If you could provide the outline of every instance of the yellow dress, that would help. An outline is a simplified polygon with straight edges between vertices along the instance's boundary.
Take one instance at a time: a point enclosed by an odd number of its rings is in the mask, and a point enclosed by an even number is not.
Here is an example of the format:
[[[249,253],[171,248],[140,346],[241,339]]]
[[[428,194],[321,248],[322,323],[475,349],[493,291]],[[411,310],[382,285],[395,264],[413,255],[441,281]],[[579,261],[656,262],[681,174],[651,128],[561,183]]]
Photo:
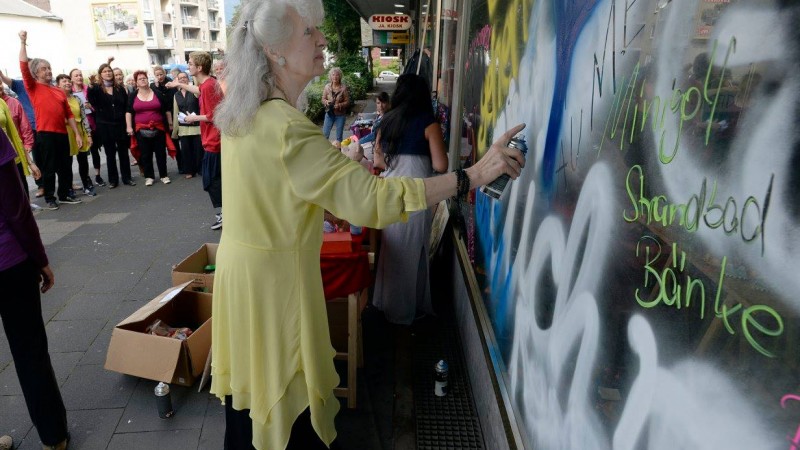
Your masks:
[[[89,135],[89,126],[81,100],[77,97],[71,94],[68,98],[68,103],[76,120],[77,128],[82,138],[83,147],[78,148],[75,134],[70,126],[67,127],[70,145],[70,156],[75,156],[80,152],[85,152],[89,150],[90,146],[88,141]]]
[[[384,179],[373,176],[330,145],[319,129],[297,110],[281,100],[272,100],[263,104],[257,112],[252,132],[242,137],[222,136],[222,188],[225,219],[217,259],[214,289],[212,341],[212,393],[223,399],[232,394],[234,409],[249,409],[253,424],[253,445],[258,449],[280,450],[287,446],[293,422],[303,410],[310,406],[312,425],[322,440],[329,445],[336,436],[333,420],[340,406],[332,391],[340,382],[333,364],[335,352],[331,344],[319,264],[324,208],[339,217],[370,227],[380,228],[394,222],[407,219],[408,213],[426,208],[424,184],[421,179],[401,178]]]
[[[17,157],[15,159],[15,163],[20,164],[21,162],[25,176],[30,176],[30,171],[28,165],[28,158],[21,138],[13,120],[12,114],[7,104],[4,100],[0,99],[0,127],[5,133],[11,142],[17,153]]]

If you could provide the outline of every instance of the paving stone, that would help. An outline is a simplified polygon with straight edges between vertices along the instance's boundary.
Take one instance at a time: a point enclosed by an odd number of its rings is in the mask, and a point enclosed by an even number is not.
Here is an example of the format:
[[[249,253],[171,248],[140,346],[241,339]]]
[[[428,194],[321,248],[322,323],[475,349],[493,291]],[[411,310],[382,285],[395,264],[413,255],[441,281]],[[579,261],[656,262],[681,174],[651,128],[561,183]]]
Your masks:
[[[98,223],[86,222],[80,226],[76,229],[70,233],[70,237],[76,236],[87,237],[91,238],[93,243],[96,243],[97,239],[105,233],[109,231],[113,227],[110,225]],[[64,245],[62,242],[58,245]]]
[[[78,362],[79,365],[104,365],[113,329],[118,321],[114,321],[110,320],[94,340],[89,348]]]
[[[139,282],[142,277],[142,272],[132,271],[109,271],[95,274],[93,278],[84,286],[84,292],[93,294],[100,293],[127,293]]]
[[[54,246],[65,248],[73,248],[82,250],[90,248],[96,245],[97,238],[93,235],[79,234],[81,226],[70,232],[64,237],[59,240]]]
[[[68,426],[71,437],[69,448],[80,450],[104,450],[108,448],[108,444],[113,435],[113,431],[119,420],[123,409],[96,409],[81,411],[69,411],[67,416]],[[41,450],[41,444],[38,433],[34,427],[25,438],[17,450]]]
[[[119,307],[123,297],[118,294],[103,294],[83,293],[83,292],[75,296],[65,304],[54,318],[58,321],[81,320],[91,320],[93,319],[106,321]]]
[[[121,252],[117,254],[107,261],[106,267],[123,272],[138,272],[142,273],[149,269],[154,259],[153,252],[144,250],[130,250],[123,248]]]
[[[59,286],[68,287],[82,286],[94,276],[95,271],[92,267],[82,264],[53,264],[51,261],[51,267],[55,277],[55,281]]]
[[[140,378],[133,377],[105,370],[102,365],[78,365],[61,388],[62,396],[68,411],[75,410],[125,408]]]
[[[4,368],[9,365],[12,361],[12,357],[4,331],[0,337],[0,368]]]
[[[83,356],[83,352],[72,352],[68,353],[50,353],[51,360],[58,385],[63,385],[81,357]],[[7,366],[0,374],[0,395],[7,396],[23,395],[14,364],[12,363]]]
[[[122,221],[131,214],[126,212],[124,213],[101,213],[96,215],[86,223],[91,224],[114,224],[118,223]]]
[[[33,426],[28,413],[23,396],[0,396],[0,424],[2,424],[2,434],[7,434],[11,436],[15,442],[21,442]]]
[[[175,415],[167,420],[159,418],[157,411],[156,398],[154,394],[154,389],[159,382],[148,380],[141,380],[137,386],[123,414],[120,422],[116,429],[116,433],[123,433],[149,431],[200,429],[203,425],[208,403],[207,396],[198,393],[197,388],[170,385],[170,394]]]
[[[199,428],[194,430],[182,430],[115,434],[109,444],[108,448],[116,450],[168,449],[171,450],[193,450],[197,449],[200,432]]]
[[[63,386],[84,354],[83,352],[51,353],[50,354],[52,363],[58,384]]]
[[[107,322],[107,320],[83,320],[61,321],[52,320],[46,326],[46,330],[48,338],[49,348],[51,352],[73,352],[78,351],[85,352],[90,346]]]
[[[218,450],[224,448],[225,418],[225,409],[218,398],[210,394],[207,394],[208,400],[208,404],[199,443],[198,450]]]
[[[22,392],[18,381],[18,377],[16,372],[15,365],[12,363],[6,366],[0,373],[0,396],[21,396]]]

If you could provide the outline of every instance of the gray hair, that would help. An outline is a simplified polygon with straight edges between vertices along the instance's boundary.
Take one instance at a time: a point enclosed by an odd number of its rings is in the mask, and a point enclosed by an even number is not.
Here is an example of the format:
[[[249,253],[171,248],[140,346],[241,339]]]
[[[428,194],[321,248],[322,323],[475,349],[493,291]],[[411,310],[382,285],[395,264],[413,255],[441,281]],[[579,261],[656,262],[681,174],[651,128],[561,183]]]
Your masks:
[[[225,98],[218,107],[215,116],[215,124],[224,134],[235,136],[243,135],[250,130],[256,113],[262,102],[273,96],[276,87],[274,73],[264,48],[279,49],[286,44],[293,31],[290,20],[286,20],[289,7],[294,8],[298,14],[312,24],[320,24],[324,14],[321,0],[245,0],[241,5],[239,19],[229,36],[228,47],[225,57],[226,64],[222,76],[226,83]]]
[[[334,67],[329,70],[329,79],[334,73],[338,73],[340,78],[340,82],[343,82],[343,71],[338,67]]]
[[[29,63],[29,68],[33,76],[36,77],[36,73],[42,66],[46,65],[50,65],[50,64],[47,60],[39,58],[34,58],[29,60],[28,65]]]

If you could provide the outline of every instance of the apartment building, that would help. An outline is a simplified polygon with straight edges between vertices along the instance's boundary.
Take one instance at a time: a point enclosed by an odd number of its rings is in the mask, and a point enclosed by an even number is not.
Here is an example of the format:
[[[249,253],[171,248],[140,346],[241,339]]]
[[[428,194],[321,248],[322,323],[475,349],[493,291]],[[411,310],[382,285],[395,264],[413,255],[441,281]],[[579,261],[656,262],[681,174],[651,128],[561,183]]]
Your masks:
[[[141,4],[146,46],[152,64],[162,64],[185,63],[190,52],[199,50],[206,51],[216,55],[223,53],[226,47],[226,39],[224,15],[224,0],[139,0]]]
[[[118,0],[111,2],[104,0],[1,0],[0,5],[0,40],[9,44],[8,48],[16,50],[18,30],[25,29],[29,32],[29,55],[49,59],[56,73],[65,72],[77,67],[89,73],[96,71],[97,67],[111,55],[115,58],[114,65],[123,69],[127,73],[157,64],[186,64],[189,52],[198,50],[207,51],[220,56],[226,48],[226,38],[223,0]],[[20,77],[16,51],[0,53],[0,69],[15,77]]]

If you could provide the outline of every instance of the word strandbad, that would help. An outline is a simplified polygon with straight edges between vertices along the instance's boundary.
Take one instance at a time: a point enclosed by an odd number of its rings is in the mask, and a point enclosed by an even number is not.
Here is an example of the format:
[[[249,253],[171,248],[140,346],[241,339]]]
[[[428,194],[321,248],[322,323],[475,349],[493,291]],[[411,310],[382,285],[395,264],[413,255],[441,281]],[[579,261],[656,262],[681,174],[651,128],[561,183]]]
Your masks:
[[[773,184],[774,175],[771,176],[763,200],[757,199],[753,196],[749,196],[740,204],[731,195],[723,201],[717,202],[717,182],[713,181],[710,196],[707,192],[707,180],[703,179],[698,192],[690,196],[686,203],[673,203],[664,195],[646,196],[646,179],[642,166],[634,165],[629,170],[626,177],[626,190],[631,206],[623,210],[623,219],[630,223],[642,219],[648,224],[658,223],[665,227],[677,224],[690,232],[696,231],[702,220],[708,228],[716,229],[721,227],[727,235],[738,231],[743,241],[750,242],[760,237],[762,256],[764,252],[764,232]]]
[[[644,281],[641,288],[636,288],[634,295],[636,302],[644,308],[655,308],[661,304],[679,309],[692,307],[694,302],[701,320],[705,319],[707,294],[714,292],[713,311],[717,319],[721,319],[727,331],[732,335],[736,334],[735,326],[740,330],[745,339],[756,351],[773,359],[776,355],[761,343],[765,340],[780,336],[784,330],[784,323],[779,313],[767,305],[756,304],[745,307],[740,303],[730,307],[722,301],[727,258],[723,256],[716,286],[707,287],[704,281],[684,272],[686,268],[686,252],[682,251],[678,252],[677,243],[672,243],[671,262],[659,271],[658,264],[662,254],[661,244],[652,236],[643,236],[636,245],[636,257],[644,253]],[[648,288],[655,294],[654,298],[643,298],[641,291]],[[738,323],[734,318],[737,313],[741,313]]]

